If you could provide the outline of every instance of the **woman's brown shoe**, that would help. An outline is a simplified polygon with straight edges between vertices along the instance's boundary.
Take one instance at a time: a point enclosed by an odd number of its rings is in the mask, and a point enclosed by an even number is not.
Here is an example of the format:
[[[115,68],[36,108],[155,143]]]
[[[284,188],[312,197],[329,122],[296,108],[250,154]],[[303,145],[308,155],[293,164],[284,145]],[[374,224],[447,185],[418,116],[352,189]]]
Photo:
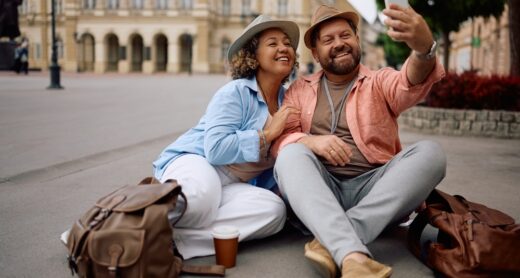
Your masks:
[[[321,245],[317,239],[313,239],[313,240],[305,244],[305,251],[304,255],[315,267],[320,273],[322,277],[331,278],[335,278],[337,274],[337,267],[330,253]]]

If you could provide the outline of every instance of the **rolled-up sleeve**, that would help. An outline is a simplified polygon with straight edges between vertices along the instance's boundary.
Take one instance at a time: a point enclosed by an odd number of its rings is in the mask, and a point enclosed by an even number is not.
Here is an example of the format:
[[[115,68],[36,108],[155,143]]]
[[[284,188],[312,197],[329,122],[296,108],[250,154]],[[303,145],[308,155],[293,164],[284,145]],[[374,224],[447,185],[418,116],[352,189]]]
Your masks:
[[[215,95],[210,103],[206,112],[206,128],[204,140],[204,152],[209,163],[216,165],[222,165],[234,163],[255,162],[259,161],[259,138],[257,130],[242,130],[243,122],[246,117],[247,109],[247,103],[240,98],[240,93],[237,88],[225,87]]]
[[[373,88],[382,91],[390,107],[395,115],[399,115],[403,111],[418,103],[420,101],[428,94],[433,84],[442,79],[445,75],[444,68],[437,58],[435,66],[425,80],[421,83],[414,85],[409,83],[406,72],[409,65],[409,60],[408,58],[399,72],[390,68],[386,68],[378,72],[376,77],[379,85]]]

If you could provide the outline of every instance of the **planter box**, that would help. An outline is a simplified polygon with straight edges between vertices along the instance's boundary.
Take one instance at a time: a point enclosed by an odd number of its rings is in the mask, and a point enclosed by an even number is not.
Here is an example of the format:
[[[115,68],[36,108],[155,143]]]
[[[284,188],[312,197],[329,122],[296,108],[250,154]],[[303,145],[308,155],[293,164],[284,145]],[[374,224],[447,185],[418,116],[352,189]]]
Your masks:
[[[435,134],[470,136],[478,136],[502,138],[511,138],[520,139],[520,112],[481,110],[468,110],[437,108],[415,106],[402,113],[398,120],[400,127],[412,130]]]

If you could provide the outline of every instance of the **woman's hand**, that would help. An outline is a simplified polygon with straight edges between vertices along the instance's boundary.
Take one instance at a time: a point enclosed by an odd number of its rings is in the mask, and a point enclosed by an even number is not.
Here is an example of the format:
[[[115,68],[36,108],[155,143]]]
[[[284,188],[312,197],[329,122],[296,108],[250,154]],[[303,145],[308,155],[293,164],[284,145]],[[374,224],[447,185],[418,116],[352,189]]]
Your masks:
[[[279,136],[280,136],[284,129],[288,118],[292,115],[298,115],[300,112],[300,110],[296,108],[284,105],[273,115],[271,122],[264,127],[263,131],[266,138],[265,138],[268,144],[275,140]]]

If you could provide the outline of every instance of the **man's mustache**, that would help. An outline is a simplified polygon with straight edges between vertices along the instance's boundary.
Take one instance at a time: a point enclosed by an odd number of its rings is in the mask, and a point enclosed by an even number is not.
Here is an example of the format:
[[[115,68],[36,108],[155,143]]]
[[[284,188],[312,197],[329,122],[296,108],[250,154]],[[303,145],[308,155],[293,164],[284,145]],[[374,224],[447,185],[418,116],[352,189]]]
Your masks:
[[[334,58],[341,54],[348,54],[352,53],[352,47],[345,45],[341,47],[339,47],[332,49],[331,53],[331,57]]]

